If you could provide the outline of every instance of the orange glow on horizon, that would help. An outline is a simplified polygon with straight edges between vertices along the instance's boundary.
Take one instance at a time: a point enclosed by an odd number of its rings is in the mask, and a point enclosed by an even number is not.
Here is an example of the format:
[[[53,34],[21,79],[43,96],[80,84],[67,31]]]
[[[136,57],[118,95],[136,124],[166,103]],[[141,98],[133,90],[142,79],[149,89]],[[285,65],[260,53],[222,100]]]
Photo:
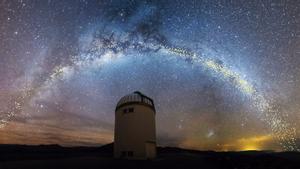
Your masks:
[[[272,135],[261,135],[259,136],[254,136],[245,138],[245,137],[236,140],[231,142],[225,143],[220,143],[214,142],[217,144],[207,143],[203,142],[204,140],[201,142],[198,138],[197,140],[189,139],[186,140],[181,143],[179,147],[191,149],[204,150],[225,151],[245,151],[258,150],[256,151],[265,150],[281,150],[274,146],[274,142],[276,143]]]
[[[265,135],[261,136],[256,136],[248,138],[243,138],[238,140],[238,142],[241,146],[241,148],[239,148],[243,151],[256,150],[261,150],[263,149],[263,145],[264,143],[272,140],[274,138],[270,135]]]

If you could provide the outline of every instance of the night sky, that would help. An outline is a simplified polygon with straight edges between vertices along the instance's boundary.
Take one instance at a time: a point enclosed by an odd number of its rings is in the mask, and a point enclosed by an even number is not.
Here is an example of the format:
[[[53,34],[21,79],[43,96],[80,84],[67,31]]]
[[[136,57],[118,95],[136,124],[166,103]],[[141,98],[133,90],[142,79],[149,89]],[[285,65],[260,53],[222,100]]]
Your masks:
[[[194,149],[223,151],[232,150],[276,150],[280,151],[299,150],[300,144],[300,3],[296,1],[257,0],[253,1],[172,0],[168,1],[110,0],[0,0],[0,144],[58,144],[68,146],[95,146],[113,142],[114,118],[115,107],[120,97],[138,90],[152,98],[156,107],[157,143],[163,146],[175,146]]]

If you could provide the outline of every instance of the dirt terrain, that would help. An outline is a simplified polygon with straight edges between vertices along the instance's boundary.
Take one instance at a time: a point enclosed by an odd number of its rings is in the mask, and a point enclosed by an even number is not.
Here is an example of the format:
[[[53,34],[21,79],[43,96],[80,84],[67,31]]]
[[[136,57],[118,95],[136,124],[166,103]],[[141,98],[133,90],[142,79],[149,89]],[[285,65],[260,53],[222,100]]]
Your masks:
[[[85,169],[102,168],[106,169],[119,168],[129,168],[148,169],[152,168],[171,169],[186,169],[190,168],[205,169],[300,169],[300,153],[296,152],[285,152],[277,153],[269,151],[227,152],[199,151],[168,147],[158,147],[158,157],[154,160],[135,161],[133,160],[120,160],[112,158],[112,144],[111,144],[100,147],[63,147],[56,145],[30,146],[16,145],[0,145],[0,169],[20,169],[24,168],[39,169],[66,169],[70,168],[75,169]]]

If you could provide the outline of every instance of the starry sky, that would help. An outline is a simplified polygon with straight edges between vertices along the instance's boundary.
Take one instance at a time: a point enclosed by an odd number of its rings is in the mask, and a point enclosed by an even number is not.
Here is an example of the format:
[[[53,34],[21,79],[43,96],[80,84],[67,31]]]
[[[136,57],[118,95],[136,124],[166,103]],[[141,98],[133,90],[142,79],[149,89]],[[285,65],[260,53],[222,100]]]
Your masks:
[[[300,151],[300,3],[296,1],[258,0],[251,1],[177,0],[151,0],[147,1],[133,0],[0,0],[0,144],[58,144],[66,146],[96,146],[112,142],[114,126],[114,110],[119,99],[123,96],[137,90],[154,99],[156,108],[157,144],[163,146],[174,146],[193,149],[222,151],[257,150]]]

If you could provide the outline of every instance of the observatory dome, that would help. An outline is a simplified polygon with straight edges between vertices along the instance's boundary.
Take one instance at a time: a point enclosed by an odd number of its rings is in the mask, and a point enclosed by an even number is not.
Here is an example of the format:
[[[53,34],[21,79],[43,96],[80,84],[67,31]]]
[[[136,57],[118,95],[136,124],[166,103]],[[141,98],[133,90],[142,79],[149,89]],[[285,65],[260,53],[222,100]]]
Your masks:
[[[148,106],[154,110],[155,112],[155,107],[152,99],[150,98],[138,91],[136,91],[132,93],[125,96],[121,98],[117,104],[116,109],[117,110],[122,107],[127,105],[134,104],[139,104],[143,105]]]

